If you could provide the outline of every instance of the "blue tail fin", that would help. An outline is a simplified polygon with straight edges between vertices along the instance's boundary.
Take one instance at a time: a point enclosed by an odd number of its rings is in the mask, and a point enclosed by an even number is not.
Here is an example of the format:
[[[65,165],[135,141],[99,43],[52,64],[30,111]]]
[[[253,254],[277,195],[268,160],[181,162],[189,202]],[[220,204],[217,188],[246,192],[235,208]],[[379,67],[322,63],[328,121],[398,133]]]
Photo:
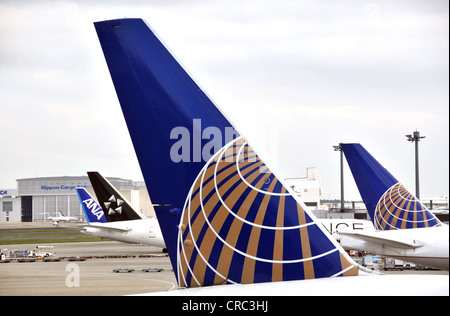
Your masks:
[[[155,206],[155,210],[175,272],[180,286],[201,286],[228,283],[252,283],[272,281],[293,280],[357,274],[352,261],[343,250],[313,219],[303,203],[297,200],[267,167],[214,104],[189,76],[141,19],[124,19],[94,23],[122,109],[149,193]]]
[[[348,163],[364,203],[376,229],[383,230],[411,228],[430,227],[440,225],[440,221],[417,199],[399,182],[376,160],[368,153],[362,145],[358,144],[340,144]]]
[[[106,223],[107,221],[104,214],[103,210],[87,191],[83,188],[76,188],[77,193],[81,203],[83,211],[87,220],[88,224],[93,223]]]

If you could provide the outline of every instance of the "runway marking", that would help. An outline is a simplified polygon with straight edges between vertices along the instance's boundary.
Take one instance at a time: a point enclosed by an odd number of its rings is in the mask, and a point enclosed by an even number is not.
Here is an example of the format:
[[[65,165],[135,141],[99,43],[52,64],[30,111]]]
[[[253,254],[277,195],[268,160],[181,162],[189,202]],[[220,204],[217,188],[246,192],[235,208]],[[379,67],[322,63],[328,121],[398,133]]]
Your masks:
[[[153,279],[144,278],[130,277],[130,278],[134,279],[143,280],[156,281],[164,283],[166,283],[172,286],[169,290],[166,291],[170,291],[173,290],[176,286],[177,288],[177,285],[171,282],[163,280]],[[159,291],[154,291],[157,292]]]

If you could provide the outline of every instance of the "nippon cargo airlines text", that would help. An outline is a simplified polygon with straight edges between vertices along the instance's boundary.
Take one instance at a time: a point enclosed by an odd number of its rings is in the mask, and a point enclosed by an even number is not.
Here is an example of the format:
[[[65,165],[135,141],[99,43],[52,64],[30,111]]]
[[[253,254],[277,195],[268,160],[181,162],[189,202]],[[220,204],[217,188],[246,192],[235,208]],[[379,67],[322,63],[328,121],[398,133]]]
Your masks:
[[[223,304],[214,302],[197,302],[191,300],[182,304],[182,311],[206,311],[210,313],[214,313],[216,311],[253,311],[268,312],[268,301],[264,300],[230,300]]]

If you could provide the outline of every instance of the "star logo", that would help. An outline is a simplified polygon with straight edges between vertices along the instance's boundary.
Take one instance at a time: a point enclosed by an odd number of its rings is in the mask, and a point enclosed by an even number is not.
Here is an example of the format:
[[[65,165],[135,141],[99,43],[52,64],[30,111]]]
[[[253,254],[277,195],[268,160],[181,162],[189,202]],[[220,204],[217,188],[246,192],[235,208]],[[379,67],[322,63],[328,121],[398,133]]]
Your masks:
[[[122,205],[124,202],[124,201],[118,198],[116,200],[116,198],[113,194],[108,200],[107,202],[104,202],[104,205],[108,212],[108,215],[121,214],[122,212]]]

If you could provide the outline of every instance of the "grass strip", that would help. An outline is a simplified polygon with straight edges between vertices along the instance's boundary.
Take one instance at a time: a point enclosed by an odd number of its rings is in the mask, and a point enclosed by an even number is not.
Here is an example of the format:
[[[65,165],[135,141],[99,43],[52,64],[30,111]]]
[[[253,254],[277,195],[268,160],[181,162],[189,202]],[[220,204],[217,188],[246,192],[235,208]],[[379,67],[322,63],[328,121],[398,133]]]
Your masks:
[[[16,229],[0,230],[0,245],[25,244],[59,243],[72,242],[95,242],[105,240],[100,237],[96,237],[83,234],[78,229],[64,228],[57,229],[53,228],[44,229]]]
[[[56,243],[79,242],[92,242],[103,241],[107,240],[100,237],[94,237],[90,236],[88,237],[79,237],[57,238],[42,238],[36,239],[10,239],[0,240],[0,245],[7,245],[28,244],[41,244]]]

